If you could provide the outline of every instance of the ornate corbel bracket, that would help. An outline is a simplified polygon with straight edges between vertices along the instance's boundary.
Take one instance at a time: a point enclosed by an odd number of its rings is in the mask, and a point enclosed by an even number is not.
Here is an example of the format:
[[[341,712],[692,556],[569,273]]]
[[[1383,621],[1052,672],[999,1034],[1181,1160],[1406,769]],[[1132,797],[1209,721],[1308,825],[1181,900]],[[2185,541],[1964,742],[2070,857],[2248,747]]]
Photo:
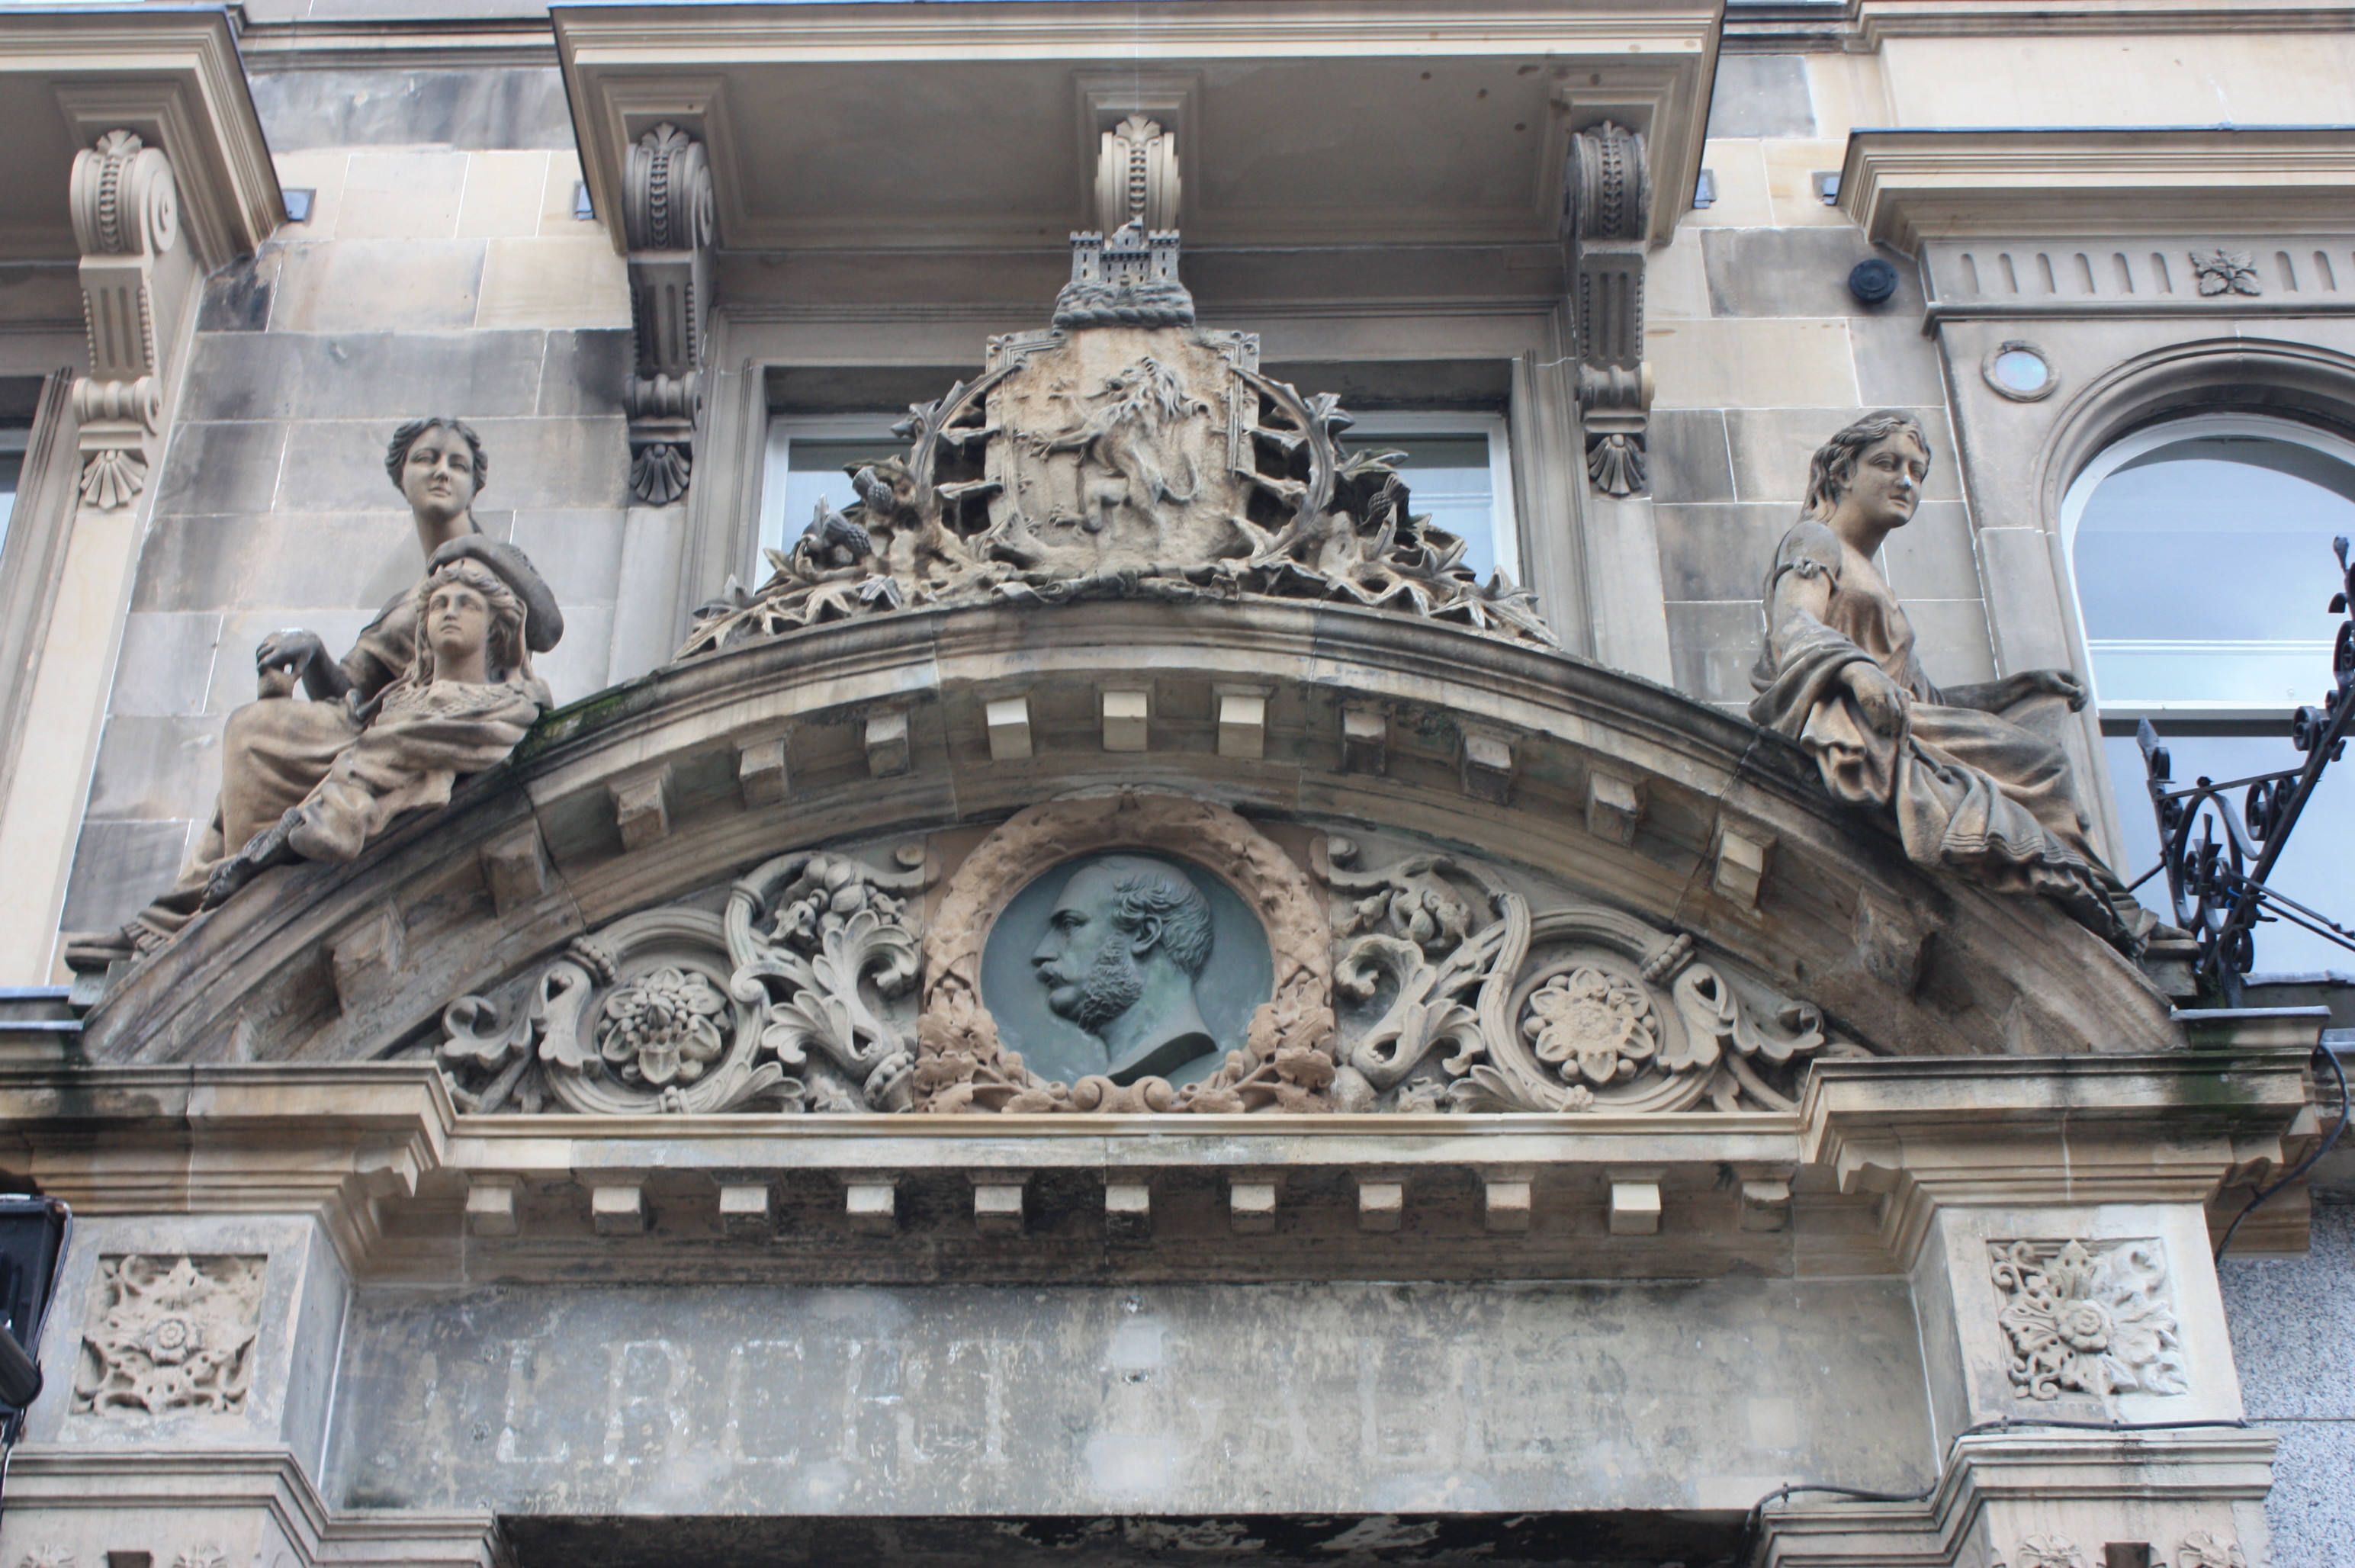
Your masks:
[[[76,156],[69,187],[71,218],[81,256],[80,267],[91,374],[77,379],[72,392],[83,464],[79,486],[85,504],[103,510],[129,507],[144,488],[148,468],[147,441],[160,431],[160,357],[155,268],[178,242],[177,195],[169,160],[130,130],[111,130]]]
[[[632,453],[630,481],[634,500],[648,506],[668,506],[684,496],[690,482],[695,426],[699,411],[702,365],[707,353],[711,257],[714,231],[712,183],[704,148],[698,140],[667,121],[645,133],[629,149],[623,186],[623,217],[635,341],[635,369],[623,393]]]
[[[1646,486],[1646,431],[1652,388],[1648,368],[1643,360],[1645,257],[1650,198],[1642,133],[1607,121],[1573,134],[1568,175],[1566,213],[1571,242],[1572,305],[1579,364],[1578,392],[1590,478],[1598,490],[1614,496],[1626,496]]]

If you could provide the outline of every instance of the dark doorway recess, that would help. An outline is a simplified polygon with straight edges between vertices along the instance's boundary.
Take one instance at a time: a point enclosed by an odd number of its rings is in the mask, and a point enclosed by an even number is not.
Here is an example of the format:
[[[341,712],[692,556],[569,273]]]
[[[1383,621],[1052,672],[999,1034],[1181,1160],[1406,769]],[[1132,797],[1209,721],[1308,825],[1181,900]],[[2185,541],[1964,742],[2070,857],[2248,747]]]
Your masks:
[[[1370,1563],[1488,1568],[1542,1563],[1556,1568],[1707,1568],[1730,1559],[1738,1547],[1743,1516],[1721,1511],[1611,1511],[1494,1514],[931,1517],[676,1517],[578,1518],[507,1516],[501,1522],[518,1568],[1088,1568],[1160,1563],[1202,1568],[1236,1564],[1316,1564],[1327,1568]]]

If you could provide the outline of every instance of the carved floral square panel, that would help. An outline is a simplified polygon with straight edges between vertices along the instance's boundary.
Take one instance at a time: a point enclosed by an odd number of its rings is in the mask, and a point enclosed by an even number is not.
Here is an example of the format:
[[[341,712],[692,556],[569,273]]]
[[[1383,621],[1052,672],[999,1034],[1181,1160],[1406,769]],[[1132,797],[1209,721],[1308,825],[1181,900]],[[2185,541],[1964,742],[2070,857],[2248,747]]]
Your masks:
[[[2157,1239],[1989,1242],[1991,1277],[2002,1302],[1998,1318],[2008,1339],[2008,1374],[2018,1396],[2048,1402],[2072,1392],[2108,1402],[2123,1392],[2170,1396],[2187,1392],[2178,1322],[2172,1312],[2165,1248]]]
[[[120,1254],[102,1256],[75,1377],[71,1409],[77,1413],[156,1415],[191,1410],[219,1413],[240,1413],[249,1394],[267,1258],[259,1255]]]

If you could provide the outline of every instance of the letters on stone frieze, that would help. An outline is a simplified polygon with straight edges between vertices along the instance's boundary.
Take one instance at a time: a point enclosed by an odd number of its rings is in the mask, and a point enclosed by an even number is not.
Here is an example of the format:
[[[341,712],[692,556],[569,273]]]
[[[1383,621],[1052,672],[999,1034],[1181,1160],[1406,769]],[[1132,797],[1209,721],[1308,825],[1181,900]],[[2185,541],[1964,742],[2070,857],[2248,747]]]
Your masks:
[[[700,612],[681,658],[818,624],[927,604],[996,603],[1032,606],[1117,596],[1185,602],[1252,594],[1353,603],[1448,621],[1547,645],[1554,642],[1527,592],[1497,575],[1483,584],[1463,562],[1465,542],[1412,514],[1406,483],[1378,451],[1348,450],[1340,440],[1351,421],[1329,395],[1306,396],[1259,374],[1255,336],[1197,327],[1190,296],[1176,276],[1177,234],[1136,226],[1074,237],[1072,277],[1057,300],[1052,328],[992,339],[984,375],[911,411],[896,430],[911,443],[906,457],[859,468],[851,477],[858,503],[839,513],[823,506],[790,550],[770,552],[773,575],[754,592],[736,587]]]
[[[1861,1051],[1831,1035],[1820,1015],[1703,957],[1693,939],[1582,901],[1532,903],[1496,869],[1461,855],[1416,850],[1370,855],[1355,840],[1309,830],[1291,850],[1227,807],[1183,795],[1115,788],[1052,800],[1016,814],[953,866],[935,868],[923,846],[798,852],[764,863],[726,890],[616,920],[512,980],[449,1004],[436,1035],[413,1049],[439,1063],[465,1113],[989,1112],[1789,1112],[1812,1061]],[[920,895],[946,875],[928,923]]]
[[[259,1256],[127,1254],[101,1259],[91,1322],[84,1328],[71,1400],[76,1413],[162,1415],[184,1410],[232,1414],[243,1410],[250,1388],[267,1259]]]
[[[1998,1317],[2009,1342],[2008,1376],[2019,1396],[2045,1403],[2073,1393],[2110,1403],[2120,1392],[2170,1395],[2187,1392],[2178,1326],[2169,1301],[2166,1258],[2162,1243],[2153,1239],[2091,1242],[2072,1239],[2064,1242],[2016,1241],[1989,1243],[1991,1276],[2002,1302]]]

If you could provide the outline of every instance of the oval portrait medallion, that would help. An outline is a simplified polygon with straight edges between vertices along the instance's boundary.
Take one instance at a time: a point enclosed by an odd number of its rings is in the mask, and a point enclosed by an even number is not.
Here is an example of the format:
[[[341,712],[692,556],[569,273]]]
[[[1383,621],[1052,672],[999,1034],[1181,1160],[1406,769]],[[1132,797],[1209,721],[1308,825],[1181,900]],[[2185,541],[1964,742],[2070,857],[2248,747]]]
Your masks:
[[[1039,1077],[1069,1083],[1100,1073],[1124,1086],[1153,1076],[1178,1085],[1206,1076],[1245,1042],[1252,1013],[1273,995],[1273,971],[1265,932],[1243,900],[1220,878],[1175,857],[1145,850],[1098,852],[1058,864],[1023,886],[992,924],[984,953],[981,992],[1003,1040]]]

